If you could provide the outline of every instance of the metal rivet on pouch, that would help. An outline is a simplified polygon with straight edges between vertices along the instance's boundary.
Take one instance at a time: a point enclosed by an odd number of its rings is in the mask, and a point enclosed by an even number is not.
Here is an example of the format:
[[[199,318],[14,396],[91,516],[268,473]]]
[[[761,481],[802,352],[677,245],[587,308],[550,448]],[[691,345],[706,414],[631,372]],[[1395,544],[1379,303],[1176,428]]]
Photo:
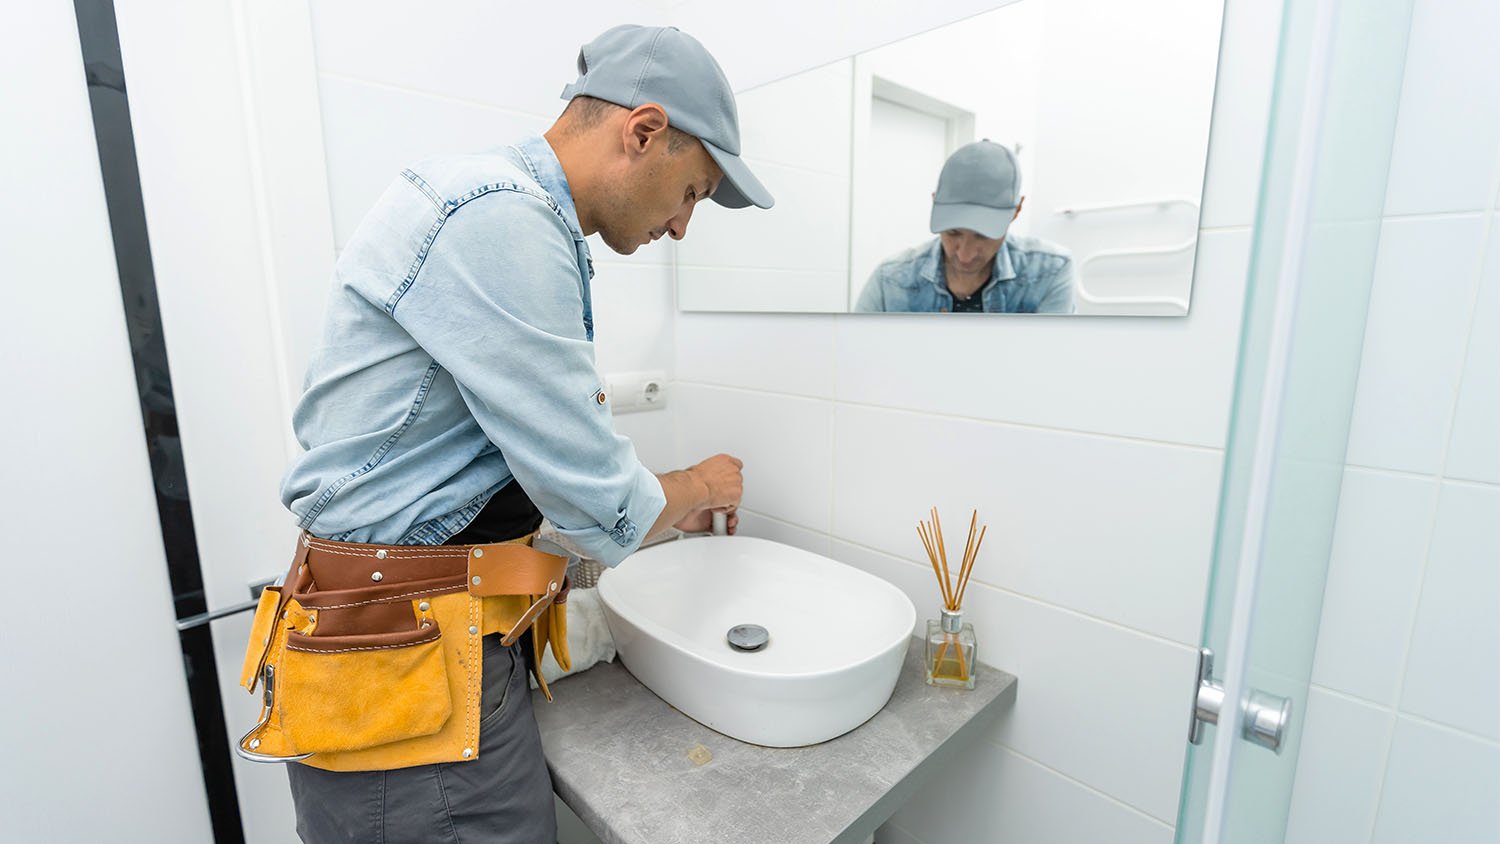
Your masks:
[[[558,590],[558,585],[556,581],[551,581],[549,584],[549,592],[553,592]]]
[[[465,759],[473,757],[473,752],[472,748],[464,748],[462,754]]]
[[[382,559],[382,560],[387,558],[387,550],[381,549],[376,551],[375,556],[378,559]]]
[[[473,549],[473,556],[478,557],[482,557],[484,552],[482,548],[477,548],[477,547]]]
[[[419,603],[419,611],[426,613],[430,608],[430,604],[425,601]]]
[[[260,746],[260,739],[252,739],[249,745],[250,749],[255,750]]]
[[[383,574],[378,571],[374,571],[371,576],[371,580],[377,582],[383,580]]]
[[[474,576],[472,579],[472,583],[475,585],[481,585],[481,576]]]
[[[468,630],[471,635],[477,635],[480,629],[476,626],[470,626]]]

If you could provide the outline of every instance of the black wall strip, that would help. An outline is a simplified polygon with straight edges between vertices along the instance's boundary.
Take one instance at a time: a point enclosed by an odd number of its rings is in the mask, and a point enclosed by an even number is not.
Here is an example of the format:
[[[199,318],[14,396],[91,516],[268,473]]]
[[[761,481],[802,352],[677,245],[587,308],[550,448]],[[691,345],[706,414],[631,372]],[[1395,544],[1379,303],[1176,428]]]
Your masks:
[[[113,0],[74,0],[83,60],[144,427],[176,615],[178,620],[207,610],[152,263]],[[213,832],[219,844],[243,844],[244,839],[209,625],[202,625],[179,634]]]

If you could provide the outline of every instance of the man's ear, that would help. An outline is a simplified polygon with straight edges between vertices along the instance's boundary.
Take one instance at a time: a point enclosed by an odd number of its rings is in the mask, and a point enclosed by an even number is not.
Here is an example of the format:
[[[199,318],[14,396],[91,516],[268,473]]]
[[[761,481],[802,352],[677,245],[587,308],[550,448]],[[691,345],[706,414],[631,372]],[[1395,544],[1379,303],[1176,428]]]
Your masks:
[[[1018,218],[1024,205],[1024,203],[1026,196],[1022,196],[1019,200],[1015,211],[1012,219],[1014,220]]]
[[[669,124],[666,112],[658,103],[646,103],[632,110],[625,120],[623,130],[624,140],[628,151],[637,155],[645,153],[653,144],[665,144],[667,139],[666,131]]]

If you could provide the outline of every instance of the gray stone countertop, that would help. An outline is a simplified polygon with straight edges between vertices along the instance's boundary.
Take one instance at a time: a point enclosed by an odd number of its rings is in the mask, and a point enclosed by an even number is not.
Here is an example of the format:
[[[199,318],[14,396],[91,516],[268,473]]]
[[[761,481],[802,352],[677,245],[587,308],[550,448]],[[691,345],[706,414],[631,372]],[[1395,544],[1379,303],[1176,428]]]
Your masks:
[[[534,709],[556,794],[607,844],[860,844],[960,748],[977,739],[986,724],[1015,701],[1016,677],[981,664],[974,691],[927,686],[922,669],[923,640],[913,638],[891,700],[880,712],[852,732],[818,745],[798,748],[765,748],[726,737],[681,714],[642,685],[619,663],[603,663],[553,684],[555,702],[549,704],[534,690]]]

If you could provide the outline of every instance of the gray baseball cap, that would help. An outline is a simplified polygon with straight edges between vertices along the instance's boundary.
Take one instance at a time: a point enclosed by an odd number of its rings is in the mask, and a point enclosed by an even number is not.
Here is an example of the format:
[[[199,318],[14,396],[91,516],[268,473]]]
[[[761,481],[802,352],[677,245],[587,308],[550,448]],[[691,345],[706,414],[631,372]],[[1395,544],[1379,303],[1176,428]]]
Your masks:
[[[996,239],[1003,238],[1019,206],[1020,190],[1020,174],[1015,155],[1006,147],[986,139],[962,146],[951,155],[943,166],[933,200],[930,228],[933,233],[956,229],[969,229],[985,237]]]
[[[733,209],[752,205],[770,209],[775,200],[742,160],[737,110],[731,86],[717,63],[699,41],[675,28],[622,25],[608,30],[581,48],[578,59],[579,78],[564,88],[562,99],[588,96],[633,109],[645,103],[658,103],[666,111],[670,125],[697,138],[722,170],[725,177],[712,196],[714,202]]]

